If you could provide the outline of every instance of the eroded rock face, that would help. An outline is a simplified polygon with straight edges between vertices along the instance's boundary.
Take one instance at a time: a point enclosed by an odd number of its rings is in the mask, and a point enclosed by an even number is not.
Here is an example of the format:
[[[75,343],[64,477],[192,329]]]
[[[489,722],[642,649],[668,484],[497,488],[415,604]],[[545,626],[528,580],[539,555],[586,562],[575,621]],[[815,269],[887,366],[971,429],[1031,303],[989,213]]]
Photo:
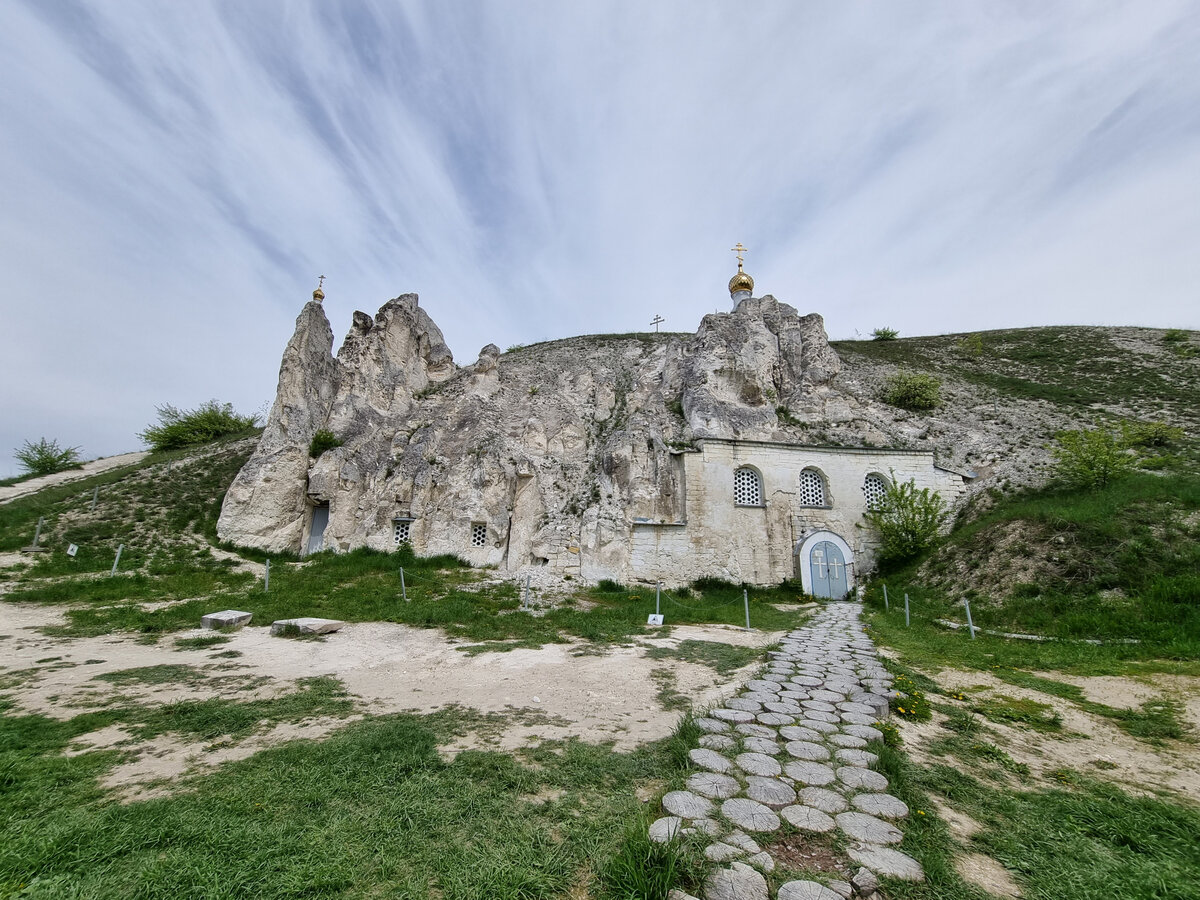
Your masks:
[[[226,540],[271,551],[300,551],[307,541],[312,505],[329,503],[329,519],[322,546],[345,551],[363,544],[381,549],[393,547],[393,521],[412,519],[409,535],[418,553],[457,552],[476,564],[490,564],[509,572],[547,565],[561,574],[628,580],[634,526],[639,522],[670,526],[684,522],[686,497],[682,452],[709,438],[803,443],[827,442],[828,433],[857,444],[900,443],[893,418],[839,387],[840,358],[829,346],[820,315],[802,315],[770,296],[743,301],[733,313],[705,315],[696,334],[602,335],[565,339],[503,353],[487,344],[472,365],[457,367],[439,329],[410,293],[385,303],[374,317],[358,311],[336,357],[332,355],[332,331],[319,304],[308,303],[284,352],[278,394],[255,455],[238,475],[225,498],[217,533]],[[312,461],[307,453],[314,432],[328,428],[343,444]],[[806,423],[821,422],[824,441],[812,441]]]

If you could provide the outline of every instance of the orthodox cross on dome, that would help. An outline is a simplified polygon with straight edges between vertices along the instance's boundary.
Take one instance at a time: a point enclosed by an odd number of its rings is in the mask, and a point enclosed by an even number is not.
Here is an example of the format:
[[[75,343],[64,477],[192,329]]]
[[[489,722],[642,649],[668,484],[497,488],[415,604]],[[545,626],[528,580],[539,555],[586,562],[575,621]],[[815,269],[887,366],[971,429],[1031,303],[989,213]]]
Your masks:
[[[739,241],[734,248],[731,248],[731,251],[736,253],[738,260],[739,270],[742,269],[744,259],[743,254],[749,250],[743,246],[740,241]]]
[[[319,288],[323,288],[323,282],[326,276],[322,275],[320,276],[319,277]]]
[[[323,282],[326,276],[322,275],[319,278],[319,284],[317,289],[313,293],[313,299],[318,302],[322,301],[325,297],[323,290]]]

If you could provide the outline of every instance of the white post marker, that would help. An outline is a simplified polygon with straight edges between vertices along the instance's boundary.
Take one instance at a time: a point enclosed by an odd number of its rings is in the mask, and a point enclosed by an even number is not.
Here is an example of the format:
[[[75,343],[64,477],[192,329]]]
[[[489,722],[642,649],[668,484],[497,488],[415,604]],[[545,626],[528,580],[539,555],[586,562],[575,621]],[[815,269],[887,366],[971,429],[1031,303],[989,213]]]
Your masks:
[[[267,559],[265,564],[264,583],[264,592],[269,591],[270,567],[270,561],[271,560]]]
[[[745,618],[746,624],[744,629],[748,631],[751,630],[750,623],[750,618],[748,602],[748,590],[744,589],[744,596]]]
[[[909,597],[906,591],[904,596],[905,600],[905,613],[906,627],[910,627],[910,620]]]
[[[888,598],[887,588],[885,582],[882,586],[883,590],[883,594],[885,603],[885,611],[890,611],[890,606]]]
[[[527,575],[522,606],[521,607],[528,610],[530,586],[530,580],[531,576]]]
[[[973,624],[971,612],[968,598],[964,597],[964,602],[966,613],[968,626],[971,638],[975,640],[975,628]]]
[[[656,603],[655,614],[656,616],[660,615],[660,604],[661,586],[661,582],[658,582],[656,586]]]
[[[98,496],[99,484],[94,487],[93,495],[90,506],[90,511],[94,511],[97,503]]]
[[[404,602],[408,602],[407,600],[404,571],[403,567],[400,567],[400,576],[402,591],[402,598]]]
[[[35,530],[34,538],[31,546],[35,549],[39,546],[40,533],[44,524],[44,517],[39,517]]]
[[[112,568],[110,572],[110,577],[115,576],[123,549],[123,544],[119,544]]]

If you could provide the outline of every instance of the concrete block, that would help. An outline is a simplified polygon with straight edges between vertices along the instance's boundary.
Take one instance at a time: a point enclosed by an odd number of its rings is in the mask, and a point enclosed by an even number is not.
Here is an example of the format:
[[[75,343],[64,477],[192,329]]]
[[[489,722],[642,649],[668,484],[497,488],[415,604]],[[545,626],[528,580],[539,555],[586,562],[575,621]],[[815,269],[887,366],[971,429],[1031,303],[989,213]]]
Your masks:
[[[291,619],[278,620],[271,624],[271,635],[278,635],[293,628],[298,629],[301,634],[323,634],[336,632],[345,626],[343,621],[312,617],[302,617]]]
[[[252,613],[238,610],[227,610],[201,616],[201,627],[208,629],[229,628],[239,628],[246,625],[251,621]]]

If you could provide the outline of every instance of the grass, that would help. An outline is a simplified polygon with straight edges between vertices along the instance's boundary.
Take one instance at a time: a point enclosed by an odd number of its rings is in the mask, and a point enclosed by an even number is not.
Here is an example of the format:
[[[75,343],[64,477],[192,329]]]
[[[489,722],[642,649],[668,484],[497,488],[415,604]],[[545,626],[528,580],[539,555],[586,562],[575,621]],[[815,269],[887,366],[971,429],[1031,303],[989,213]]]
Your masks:
[[[206,676],[199,670],[192,666],[176,664],[163,664],[122,670],[96,675],[93,679],[107,682],[117,685],[146,684],[191,683],[203,680]]]
[[[742,647],[710,641],[687,639],[675,647],[654,647],[648,648],[645,655],[651,659],[672,659],[690,662],[707,666],[719,675],[728,676],[740,669],[763,658],[763,650],[759,648]]]
[[[458,709],[429,716],[393,715],[353,724],[320,743],[296,741],[223,766],[171,796],[128,804],[116,803],[96,783],[121,755],[120,750],[62,756],[70,740],[97,727],[101,713],[60,721],[8,712],[0,717],[0,792],[0,896],[173,898],[219,896],[268,898],[388,896],[455,900],[537,900],[585,890],[600,898],[663,897],[671,883],[695,884],[702,867],[645,842],[645,809],[633,790],[675,768],[671,738],[626,754],[574,741],[545,743],[516,755],[468,750],[447,761],[435,748],[474,726],[471,716]],[[556,798],[539,803],[531,799],[543,790]]]
[[[922,861],[930,878],[927,884],[888,882],[888,896],[900,900],[907,898],[986,897],[976,889],[959,884],[952,869],[953,839],[930,805],[929,795],[937,795],[985,826],[971,839],[970,848],[993,857],[1015,874],[1026,896],[1087,900],[1104,897],[1118,900],[1200,899],[1200,886],[1194,876],[1200,869],[1200,811],[1128,793],[1075,772],[1062,772],[1059,788],[1011,791],[1006,784],[973,777],[962,764],[915,765],[901,754],[884,747],[879,767],[890,780],[890,790],[923,815],[910,815],[901,849]]]

